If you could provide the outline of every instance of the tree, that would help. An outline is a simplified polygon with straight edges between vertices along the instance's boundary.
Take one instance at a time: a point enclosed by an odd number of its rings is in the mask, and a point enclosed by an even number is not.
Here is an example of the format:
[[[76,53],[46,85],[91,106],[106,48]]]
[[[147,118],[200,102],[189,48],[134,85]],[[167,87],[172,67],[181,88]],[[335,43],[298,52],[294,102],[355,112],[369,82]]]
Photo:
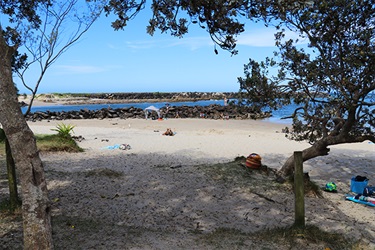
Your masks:
[[[0,122],[4,130],[7,142],[7,152],[11,152],[16,166],[20,174],[20,182],[22,190],[22,206],[24,245],[25,249],[53,249],[52,239],[51,216],[50,205],[42,161],[41,161],[34,136],[27,124],[18,103],[17,92],[12,79],[12,70],[18,70],[27,69],[33,62],[39,62],[42,72],[33,93],[34,96],[46,69],[82,35],[79,31],[71,36],[66,45],[56,53],[59,40],[59,29],[67,16],[67,11],[72,11],[72,5],[79,2],[73,0],[66,2],[62,2],[58,5],[58,1],[33,0],[35,1],[1,1],[0,6],[0,12],[9,16],[9,25],[4,31],[0,23]],[[34,51],[31,47],[27,47],[33,56],[32,62],[27,63],[27,57],[19,52],[19,47],[28,41],[30,45],[36,45],[33,30],[41,31],[40,41]],[[56,24],[50,29],[51,33],[47,34],[48,25],[50,19],[56,18]],[[41,10],[45,10],[45,20],[41,20],[39,14]],[[61,12],[54,12],[53,6],[59,6]],[[82,25],[86,19],[80,19],[78,23]],[[97,19],[98,13],[90,18]],[[60,6],[69,6],[66,10]],[[43,63],[44,55],[48,59]],[[23,71],[19,71],[23,77]]]
[[[12,59],[17,49],[17,45],[12,46],[7,44],[7,40],[13,38],[14,42],[16,35],[12,30],[8,29],[9,33],[4,33],[0,26],[0,114],[1,112],[0,120],[9,143],[15,163],[21,174],[20,180],[23,191],[23,204],[22,204],[24,227],[24,244],[26,249],[38,248],[38,246],[47,249],[52,248],[52,233],[50,219],[50,211],[42,163],[37,150],[35,139],[32,132],[27,125],[19,106],[18,102],[16,89],[13,83],[12,74]],[[39,20],[35,12],[35,7],[43,1],[24,1],[26,2],[3,1],[0,5],[1,12],[10,16],[13,23],[17,20],[26,19],[35,26],[39,25]]]
[[[316,157],[327,155],[330,151],[329,146],[338,144],[363,142],[367,140],[375,142],[375,42],[375,0],[349,1],[334,0],[336,1],[313,1],[293,6],[282,4],[268,6],[265,16],[266,21],[286,27],[296,32],[309,41],[308,48],[302,48],[298,46],[298,39],[282,41],[285,34],[283,29],[276,34],[276,44],[279,50],[276,54],[276,59],[261,63],[257,63],[252,60],[245,66],[245,78],[239,78],[241,88],[250,102],[260,100],[264,103],[268,103],[270,107],[277,108],[279,104],[294,102],[299,106],[292,115],[293,121],[292,127],[286,135],[291,139],[299,141],[306,140],[312,145],[303,151],[303,161]],[[294,161],[292,155],[278,172],[282,181],[293,173]],[[267,76],[267,68],[277,63],[280,68],[277,76],[271,77]]]
[[[1,112],[0,120],[9,143],[15,163],[20,173],[20,182],[22,189],[23,196],[22,203],[22,210],[24,234],[24,243],[25,249],[52,249],[52,234],[50,218],[50,208],[47,191],[47,186],[44,174],[43,165],[38,152],[35,139],[25,120],[18,103],[17,94],[12,77],[12,56],[17,48],[13,46],[9,46],[6,42],[3,31],[0,28],[0,114]],[[30,7],[33,8],[35,3],[34,1]],[[21,12],[23,8],[18,8]]]
[[[100,15],[104,6],[104,0],[93,3],[83,3],[77,0],[71,0],[63,1],[55,0],[39,6],[38,14],[41,19],[42,25],[35,30],[27,25],[20,27],[19,31],[23,33],[20,35],[21,43],[26,51],[24,54],[19,54],[16,59],[16,63],[15,71],[22,83],[31,93],[31,99],[25,114],[26,115],[30,112],[33,102],[44,76],[48,69],[56,60],[79,40],[90,28]],[[28,70],[36,63],[40,71],[39,76],[35,83],[31,83],[27,76]],[[71,33],[67,34],[68,29]]]

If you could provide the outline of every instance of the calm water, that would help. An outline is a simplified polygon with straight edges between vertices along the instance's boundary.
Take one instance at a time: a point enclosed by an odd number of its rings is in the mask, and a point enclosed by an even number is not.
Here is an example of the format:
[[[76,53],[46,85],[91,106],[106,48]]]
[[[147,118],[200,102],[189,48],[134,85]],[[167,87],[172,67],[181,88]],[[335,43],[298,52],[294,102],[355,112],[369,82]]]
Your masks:
[[[95,104],[73,105],[56,105],[36,107],[32,107],[31,110],[32,113],[39,112],[44,112],[48,111],[53,112],[57,112],[66,111],[64,112],[73,111],[78,111],[82,109],[91,110],[99,110],[103,108],[110,108],[114,109],[121,108],[127,108],[132,107],[144,109],[152,105],[158,108],[164,107],[168,102],[145,102],[143,103],[135,103],[113,104]],[[267,120],[274,122],[290,123],[290,119],[281,120],[280,118],[290,115],[293,111],[296,105],[289,105],[277,111],[272,112],[273,116]],[[202,100],[204,101],[186,102],[176,102],[168,103],[172,106],[207,106],[213,104],[224,105],[223,100]],[[27,107],[23,107],[22,110],[24,113],[27,109]]]

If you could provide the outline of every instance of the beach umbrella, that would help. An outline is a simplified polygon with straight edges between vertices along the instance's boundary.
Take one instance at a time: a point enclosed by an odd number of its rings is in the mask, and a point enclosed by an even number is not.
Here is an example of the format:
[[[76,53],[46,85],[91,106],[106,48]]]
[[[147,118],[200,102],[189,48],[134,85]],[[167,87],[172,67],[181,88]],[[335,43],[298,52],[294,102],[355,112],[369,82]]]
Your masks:
[[[160,111],[159,109],[152,105],[146,108],[145,109],[145,115],[147,120],[148,116],[148,112],[152,112],[153,111],[157,112],[158,116],[158,118],[161,118]]]

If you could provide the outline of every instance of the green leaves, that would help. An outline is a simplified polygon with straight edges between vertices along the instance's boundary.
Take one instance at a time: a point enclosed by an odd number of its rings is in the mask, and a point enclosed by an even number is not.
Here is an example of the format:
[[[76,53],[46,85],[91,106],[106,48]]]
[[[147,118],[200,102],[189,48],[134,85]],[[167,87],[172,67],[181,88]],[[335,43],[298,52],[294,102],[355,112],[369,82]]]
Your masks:
[[[251,105],[273,107],[291,101],[297,104],[295,112],[289,115],[293,120],[293,129],[288,133],[288,137],[295,140],[305,140],[313,144],[323,138],[330,137],[340,138],[340,144],[344,141],[362,141],[366,138],[375,141],[375,112],[373,112],[375,105],[375,99],[373,94],[375,90],[375,47],[373,41],[375,41],[375,0],[365,1],[361,0],[351,2],[339,0],[330,1],[322,0],[291,6],[289,1],[279,1],[273,4],[268,2],[264,15],[269,24],[288,29],[302,35],[309,42],[305,47],[296,39],[286,40],[285,30],[279,30],[275,35],[277,51],[273,54],[278,68],[278,73],[273,79],[267,70],[275,65],[268,63],[257,63],[251,60],[245,68],[245,78],[239,78],[240,90],[243,94],[243,98]]]
[[[67,138],[71,137],[71,133],[73,133],[73,129],[76,127],[74,125],[66,124],[61,123],[56,126],[57,127],[50,130],[55,131],[57,132],[59,136],[66,138]]]
[[[152,36],[157,29],[162,33],[169,33],[173,36],[181,38],[188,32],[190,25],[196,25],[208,32],[213,42],[219,45],[222,49],[230,51],[233,55],[237,53],[235,49],[236,45],[235,37],[244,31],[244,28],[246,19],[241,17],[246,17],[251,20],[258,12],[253,3],[247,0],[228,1],[224,0],[209,1],[205,0],[185,1],[170,0],[168,1],[153,1],[151,6],[152,12],[147,28],[147,32]],[[124,28],[129,20],[136,16],[145,6],[145,0],[122,0],[111,0],[105,8],[107,15],[114,13],[117,19],[112,23],[112,27],[116,30]]]

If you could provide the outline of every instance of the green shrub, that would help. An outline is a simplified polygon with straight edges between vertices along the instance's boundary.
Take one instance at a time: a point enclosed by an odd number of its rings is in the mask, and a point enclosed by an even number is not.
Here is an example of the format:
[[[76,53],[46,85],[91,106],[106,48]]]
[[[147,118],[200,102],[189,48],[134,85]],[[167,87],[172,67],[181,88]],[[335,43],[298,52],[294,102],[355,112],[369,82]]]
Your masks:
[[[58,135],[60,134],[55,134],[53,135],[36,135],[38,149],[41,151],[58,152],[81,152],[84,150],[83,149],[79,147],[75,141],[75,140],[70,137],[65,137]]]
[[[50,130],[55,131],[57,132],[59,136],[66,138],[70,138],[71,137],[71,133],[74,133],[73,128],[74,130],[75,126],[70,124],[65,124],[61,123],[56,126],[57,127]]]

